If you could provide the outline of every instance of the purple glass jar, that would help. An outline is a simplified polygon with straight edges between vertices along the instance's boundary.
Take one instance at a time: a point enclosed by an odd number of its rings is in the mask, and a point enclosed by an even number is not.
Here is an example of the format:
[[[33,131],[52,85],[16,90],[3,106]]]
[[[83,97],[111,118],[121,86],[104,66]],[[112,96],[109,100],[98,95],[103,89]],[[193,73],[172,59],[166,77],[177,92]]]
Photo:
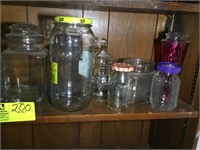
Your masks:
[[[179,32],[168,32],[170,33],[166,33],[166,39],[163,39],[161,42],[161,61],[166,62],[174,62],[181,66],[183,66],[182,65],[184,61],[185,56],[187,52],[188,46],[189,48],[190,42],[187,40],[188,36],[189,35]]]
[[[177,105],[178,93],[179,95],[180,80],[178,75],[181,70],[181,67],[175,63],[169,62],[159,62],[157,68],[157,73],[153,76],[151,88],[150,99],[151,106],[156,109],[160,111],[170,111],[176,107]]]

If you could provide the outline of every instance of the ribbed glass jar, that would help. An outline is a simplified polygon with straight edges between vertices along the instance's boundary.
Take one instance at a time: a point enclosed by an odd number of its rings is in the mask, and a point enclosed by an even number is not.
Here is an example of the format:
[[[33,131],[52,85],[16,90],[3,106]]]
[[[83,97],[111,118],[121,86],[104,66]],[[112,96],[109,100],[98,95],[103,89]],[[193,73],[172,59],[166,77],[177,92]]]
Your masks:
[[[159,62],[157,68],[157,73],[153,76],[151,88],[150,101],[152,107],[160,111],[170,111],[176,107],[179,94],[180,80],[178,74],[181,70],[180,66],[175,63],[169,62]]]

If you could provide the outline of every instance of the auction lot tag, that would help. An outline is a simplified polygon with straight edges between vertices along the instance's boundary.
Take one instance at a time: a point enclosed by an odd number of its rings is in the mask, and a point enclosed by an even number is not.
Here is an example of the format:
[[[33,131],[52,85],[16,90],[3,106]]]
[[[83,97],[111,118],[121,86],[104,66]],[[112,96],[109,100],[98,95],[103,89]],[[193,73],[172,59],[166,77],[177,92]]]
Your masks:
[[[34,102],[11,102],[7,103],[0,103],[0,122],[10,122],[27,121],[31,121],[36,119],[35,116],[35,106]]]

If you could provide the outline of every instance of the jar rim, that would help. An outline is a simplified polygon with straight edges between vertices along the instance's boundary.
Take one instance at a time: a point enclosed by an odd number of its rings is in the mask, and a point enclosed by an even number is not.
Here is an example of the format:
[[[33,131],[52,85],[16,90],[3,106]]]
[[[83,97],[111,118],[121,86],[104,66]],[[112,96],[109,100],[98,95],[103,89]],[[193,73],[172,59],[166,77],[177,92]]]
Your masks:
[[[4,35],[8,38],[15,38],[30,39],[36,38],[37,39],[44,39],[45,37],[44,35],[39,33],[38,27],[32,24],[20,23],[16,23],[9,26],[9,27],[11,31],[9,31],[11,32]]]
[[[161,62],[159,63],[158,64],[157,69],[161,72],[163,72],[173,74],[177,74],[181,71],[181,67],[177,64],[172,62]]]
[[[121,72],[130,72],[134,70],[134,66],[130,65],[132,64],[122,63],[115,63],[113,64],[112,65],[112,70],[118,71]]]
[[[67,23],[77,24],[88,25],[92,25],[93,21],[91,18],[78,17],[74,16],[55,16],[54,18],[54,22]]]

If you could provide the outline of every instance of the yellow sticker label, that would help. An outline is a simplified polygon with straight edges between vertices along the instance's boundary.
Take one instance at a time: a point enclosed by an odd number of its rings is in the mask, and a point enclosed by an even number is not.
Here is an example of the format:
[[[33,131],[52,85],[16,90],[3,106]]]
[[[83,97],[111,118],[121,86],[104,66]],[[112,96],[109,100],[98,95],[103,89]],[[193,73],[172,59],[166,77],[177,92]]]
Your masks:
[[[52,61],[51,62],[51,82],[55,84],[58,84],[58,64]]]
[[[34,102],[11,102],[7,103],[0,103],[0,122],[10,122],[27,121],[32,121],[36,119],[35,114],[35,106]]]

